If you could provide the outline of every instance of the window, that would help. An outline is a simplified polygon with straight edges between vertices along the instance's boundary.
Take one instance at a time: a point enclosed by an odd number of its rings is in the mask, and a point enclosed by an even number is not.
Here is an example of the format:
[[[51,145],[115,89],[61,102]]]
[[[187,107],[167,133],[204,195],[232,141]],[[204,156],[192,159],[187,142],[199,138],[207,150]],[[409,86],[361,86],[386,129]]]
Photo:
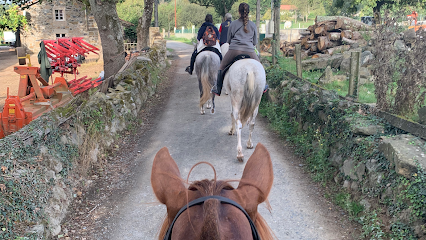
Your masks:
[[[64,10],[55,10],[55,20],[59,21],[63,21],[64,19]]]
[[[56,34],[56,38],[65,37],[65,34]]]

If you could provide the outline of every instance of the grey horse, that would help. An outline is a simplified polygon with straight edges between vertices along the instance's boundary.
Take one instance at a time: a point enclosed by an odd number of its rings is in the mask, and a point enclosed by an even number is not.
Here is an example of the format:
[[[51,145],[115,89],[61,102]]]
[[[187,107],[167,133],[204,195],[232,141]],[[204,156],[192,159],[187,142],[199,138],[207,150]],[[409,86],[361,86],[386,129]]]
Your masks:
[[[201,114],[205,114],[204,106],[207,102],[206,108],[209,109],[211,108],[211,113],[214,113],[215,109],[214,99],[215,95],[211,93],[212,85],[216,84],[217,74],[220,64],[220,60],[219,56],[215,53],[211,51],[203,51],[198,54],[196,58],[195,65],[195,71],[198,78],[200,94],[200,101],[199,105]]]
[[[231,102],[231,109],[232,127],[228,134],[232,135],[237,132],[238,143],[237,148],[237,159],[242,162],[244,158],[242,151],[241,138],[241,131],[243,126],[247,123],[249,126],[249,138],[247,142],[247,148],[253,148],[252,135],[255,123],[255,119],[258,113],[258,109],[260,102],[266,83],[266,76],[265,71],[261,63],[253,59],[244,59],[236,62],[230,67],[224,77],[224,86],[227,93],[229,94]],[[229,48],[229,43],[224,43],[221,48],[222,54],[225,55]]]

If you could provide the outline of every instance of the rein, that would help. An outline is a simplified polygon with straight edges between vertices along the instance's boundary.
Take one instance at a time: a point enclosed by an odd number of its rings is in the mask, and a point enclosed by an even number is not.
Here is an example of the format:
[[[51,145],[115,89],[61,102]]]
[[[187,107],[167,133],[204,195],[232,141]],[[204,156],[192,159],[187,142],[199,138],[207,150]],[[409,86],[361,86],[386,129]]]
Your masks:
[[[213,195],[215,196],[207,196],[196,199],[192,201],[187,205],[181,208],[170,225],[165,235],[164,240],[171,240],[171,236],[173,227],[175,223],[178,218],[186,209],[196,205],[200,205],[204,203],[206,200],[211,199],[216,199],[220,201],[222,203],[229,204],[236,207],[244,213],[248,220],[249,221],[252,232],[253,240],[261,240],[254,223],[253,222],[246,211],[242,208],[239,204],[232,200],[221,196]]]

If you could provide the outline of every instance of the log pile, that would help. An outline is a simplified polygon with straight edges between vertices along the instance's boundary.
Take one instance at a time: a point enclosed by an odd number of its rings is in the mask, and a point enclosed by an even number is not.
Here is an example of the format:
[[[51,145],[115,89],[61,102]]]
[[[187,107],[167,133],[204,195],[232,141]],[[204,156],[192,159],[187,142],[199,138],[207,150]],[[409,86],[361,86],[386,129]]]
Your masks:
[[[329,56],[349,50],[350,46],[356,44],[361,46],[366,44],[365,35],[372,35],[372,27],[361,22],[350,18],[338,16],[316,16],[315,24],[308,27],[307,31],[300,33],[301,37],[300,40],[292,42],[281,42],[281,46],[280,48],[285,56],[294,56],[295,46],[297,44],[301,44],[302,48],[302,60],[310,57],[315,58],[321,58]]]

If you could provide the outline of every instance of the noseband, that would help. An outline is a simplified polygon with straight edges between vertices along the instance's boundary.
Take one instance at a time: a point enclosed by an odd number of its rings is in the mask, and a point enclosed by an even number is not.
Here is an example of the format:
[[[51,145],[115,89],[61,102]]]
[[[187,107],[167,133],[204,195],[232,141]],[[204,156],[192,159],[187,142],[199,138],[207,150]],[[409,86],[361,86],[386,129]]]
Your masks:
[[[164,240],[171,240],[171,236],[173,227],[178,217],[188,208],[196,205],[200,205],[204,203],[206,200],[211,199],[216,199],[223,203],[232,205],[236,207],[244,213],[248,220],[249,221],[252,232],[253,240],[261,240],[254,223],[253,222],[246,211],[242,208],[239,204],[232,200],[221,196],[215,196],[217,195],[213,196],[208,196],[199,198],[192,201],[187,205],[181,208],[175,217],[173,221],[168,229],[164,238]]]

